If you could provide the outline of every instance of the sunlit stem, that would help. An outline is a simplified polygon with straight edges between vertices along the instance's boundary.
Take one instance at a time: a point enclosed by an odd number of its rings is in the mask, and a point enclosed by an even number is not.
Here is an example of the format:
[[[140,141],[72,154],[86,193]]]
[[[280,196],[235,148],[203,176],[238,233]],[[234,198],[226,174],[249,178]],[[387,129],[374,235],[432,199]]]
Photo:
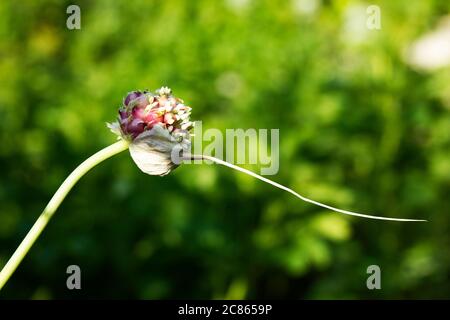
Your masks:
[[[278,188],[288,192],[306,202],[337,212],[348,215],[372,219],[385,220],[392,221],[415,222],[422,222],[428,220],[405,219],[397,218],[393,218],[378,216],[363,214],[349,211],[333,207],[316,201],[305,197],[301,195],[289,188],[271,180],[257,174],[253,172],[243,168],[211,156],[201,155],[186,155],[183,159],[190,160],[209,160],[218,164],[228,167],[246,174],[258,179]]]
[[[39,236],[64,199],[72,188],[78,181],[81,177],[98,164],[107,159],[127,149],[128,147],[128,142],[124,140],[121,140],[101,150],[90,157],[78,166],[66,179],[58,189],[47,205],[46,207],[19,246],[9,260],[0,273],[0,291],[5,284],[14,272],[23,259]]]

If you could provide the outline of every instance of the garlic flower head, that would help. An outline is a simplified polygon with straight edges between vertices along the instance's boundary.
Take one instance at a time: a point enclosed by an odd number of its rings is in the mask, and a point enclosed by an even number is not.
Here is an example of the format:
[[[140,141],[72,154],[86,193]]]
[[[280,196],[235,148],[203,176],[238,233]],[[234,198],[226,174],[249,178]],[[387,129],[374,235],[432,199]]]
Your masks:
[[[193,124],[190,120],[191,108],[185,105],[182,100],[173,96],[170,88],[162,87],[154,93],[147,91],[131,91],[125,98],[122,105],[119,109],[119,115],[117,121],[108,125],[112,132],[130,143],[129,148],[131,156],[139,168],[144,172],[151,175],[165,175],[179,165],[182,153],[190,149],[190,137],[189,130],[193,128]]]

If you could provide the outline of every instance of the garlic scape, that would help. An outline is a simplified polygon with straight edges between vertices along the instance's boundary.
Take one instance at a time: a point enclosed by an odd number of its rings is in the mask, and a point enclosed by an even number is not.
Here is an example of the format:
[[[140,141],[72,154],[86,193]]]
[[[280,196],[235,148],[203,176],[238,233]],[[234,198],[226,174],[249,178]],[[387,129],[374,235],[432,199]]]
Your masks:
[[[289,188],[246,169],[240,167],[217,158],[205,155],[196,155],[190,154],[191,144],[189,131],[194,127],[190,119],[191,108],[185,105],[182,100],[173,96],[171,90],[165,86],[153,93],[146,91],[132,91],[125,98],[122,105],[119,109],[117,121],[107,124],[111,131],[117,135],[119,141],[101,150],[87,159],[81,164],[65,179],[28,233],[0,273],[0,291],[28,252],[60,205],[69,192],[82,176],[99,163],[119,153],[128,149],[133,160],[141,171],[150,175],[166,176],[185,160],[209,160],[213,162],[244,173],[292,194],[302,200],[327,209],[344,214],[372,219],[395,221],[427,221],[374,216],[340,209],[306,198]]]

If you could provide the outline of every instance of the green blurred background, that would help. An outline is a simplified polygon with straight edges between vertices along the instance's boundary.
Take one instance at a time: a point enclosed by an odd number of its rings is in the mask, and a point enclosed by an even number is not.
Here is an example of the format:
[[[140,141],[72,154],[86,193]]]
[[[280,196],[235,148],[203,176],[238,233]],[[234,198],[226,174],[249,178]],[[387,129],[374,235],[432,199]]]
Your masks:
[[[208,165],[184,165],[165,178],[143,175],[126,153],[110,159],[85,176],[68,197],[33,248],[0,294],[1,298],[45,299],[64,298],[306,298],[310,299],[347,298],[448,298],[450,294],[449,209],[450,173],[450,74],[448,67],[426,72],[414,69],[405,62],[404,52],[417,38],[435,27],[450,10],[449,1],[340,1],[310,0],[280,1],[233,0],[221,1],[29,1],[0,1],[0,180],[0,267],[8,259],[65,177],[85,158],[116,140],[104,123],[113,120],[125,94],[133,89],[156,89],[166,84],[193,109],[192,119],[203,121],[203,128],[280,128],[280,171],[273,179],[317,200],[346,209],[392,217],[430,219],[429,223],[399,223],[351,218],[304,203],[286,193],[227,168]],[[82,291],[66,289],[66,268],[73,263],[82,269]],[[381,6],[381,30],[366,29],[366,7],[372,3]],[[66,7],[72,3],[81,7],[81,30],[66,29]],[[367,267],[374,264],[381,266],[382,290],[366,289]],[[257,165],[245,166],[259,172]]]

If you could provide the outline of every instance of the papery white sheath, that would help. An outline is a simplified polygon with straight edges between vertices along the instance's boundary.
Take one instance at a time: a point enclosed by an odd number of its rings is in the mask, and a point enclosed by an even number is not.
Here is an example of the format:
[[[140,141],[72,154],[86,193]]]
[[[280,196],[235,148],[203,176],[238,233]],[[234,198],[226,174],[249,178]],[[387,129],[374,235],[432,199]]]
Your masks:
[[[135,138],[129,146],[130,155],[141,171],[150,175],[158,175],[163,176],[169,173],[178,166],[172,160],[172,151],[176,146],[181,145],[184,150],[189,149],[190,141],[186,139],[179,141],[165,129],[158,125],[155,125],[150,131],[145,131]]]

